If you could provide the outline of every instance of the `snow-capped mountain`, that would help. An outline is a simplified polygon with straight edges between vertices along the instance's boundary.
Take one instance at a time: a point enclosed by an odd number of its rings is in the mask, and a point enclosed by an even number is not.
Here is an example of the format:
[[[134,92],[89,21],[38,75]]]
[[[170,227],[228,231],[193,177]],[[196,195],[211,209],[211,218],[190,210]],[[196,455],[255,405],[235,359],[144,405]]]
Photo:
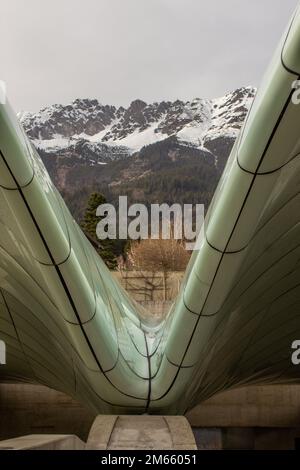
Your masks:
[[[148,104],[140,100],[133,101],[128,108],[110,106],[100,104],[97,100],[85,99],[78,99],[67,105],[53,105],[42,109],[36,113],[20,113],[20,119],[28,135],[38,150],[45,154],[77,155],[82,161],[91,165],[107,163],[112,160],[131,155],[139,151],[144,147],[171,138],[176,139],[178,143],[198,149],[211,151],[209,143],[217,138],[226,138],[235,139],[240,129],[255,94],[255,89],[251,87],[246,87],[227,94],[221,98],[211,100],[196,98],[191,101],[184,102],[180,100]]]
[[[19,117],[28,135],[37,149],[47,168],[54,183],[62,193],[73,214],[78,220],[82,217],[89,194],[94,191],[101,191],[110,202],[116,203],[119,195],[127,195],[130,202],[151,203],[203,203],[207,208],[235,140],[242,126],[255,94],[255,89],[246,87],[227,94],[223,97],[211,100],[197,98],[191,101],[184,102],[179,100],[148,104],[140,100],[134,100],[128,108],[101,105],[97,100],[79,99],[68,105],[54,105],[47,107],[36,113],[21,113]]]

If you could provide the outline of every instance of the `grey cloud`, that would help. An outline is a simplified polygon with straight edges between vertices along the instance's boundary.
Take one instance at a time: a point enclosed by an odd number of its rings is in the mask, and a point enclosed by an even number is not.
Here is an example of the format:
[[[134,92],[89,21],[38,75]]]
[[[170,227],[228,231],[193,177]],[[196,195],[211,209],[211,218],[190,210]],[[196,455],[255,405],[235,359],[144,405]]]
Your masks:
[[[149,102],[166,99],[218,96],[241,85],[258,85],[272,53],[291,15],[297,4],[296,0],[214,0],[1,0],[0,35],[1,42],[0,59],[2,78],[6,81],[10,99],[16,109],[35,110],[45,105],[59,102],[66,103],[78,97],[95,97],[104,103],[126,105],[137,97]]]

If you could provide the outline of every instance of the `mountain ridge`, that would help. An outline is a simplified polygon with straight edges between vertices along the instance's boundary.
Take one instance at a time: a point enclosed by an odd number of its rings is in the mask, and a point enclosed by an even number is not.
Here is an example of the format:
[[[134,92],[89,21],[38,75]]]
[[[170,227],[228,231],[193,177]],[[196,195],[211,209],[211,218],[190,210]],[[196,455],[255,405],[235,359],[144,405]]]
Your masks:
[[[63,150],[69,147],[75,147],[78,143],[85,144],[95,151],[96,155],[104,154],[103,160],[95,160],[100,164],[126,154],[131,155],[145,146],[161,141],[173,136],[183,144],[190,145],[200,149],[205,147],[206,141],[221,136],[235,138],[245,117],[255,93],[255,89],[251,87],[243,87],[220,98],[210,100],[198,98],[186,102],[179,100],[148,104],[138,99],[133,101],[128,108],[103,105],[96,99],[77,99],[67,105],[54,105],[44,108],[37,113],[23,113],[20,119],[27,133],[37,148],[48,152]]]
[[[102,192],[110,202],[116,202],[119,195],[128,195],[129,202],[151,203],[156,202],[202,203],[208,206],[235,140],[242,126],[255,95],[255,89],[251,87],[243,87],[214,100],[210,100],[197,98],[191,101],[176,100],[149,104],[141,100],[135,100],[126,108],[100,104],[97,100],[79,99],[68,105],[51,105],[36,113],[23,113],[18,117],[45,164],[55,184],[63,194],[68,205],[76,218],[80,219],[83,213],[86,199],[92,190]]]

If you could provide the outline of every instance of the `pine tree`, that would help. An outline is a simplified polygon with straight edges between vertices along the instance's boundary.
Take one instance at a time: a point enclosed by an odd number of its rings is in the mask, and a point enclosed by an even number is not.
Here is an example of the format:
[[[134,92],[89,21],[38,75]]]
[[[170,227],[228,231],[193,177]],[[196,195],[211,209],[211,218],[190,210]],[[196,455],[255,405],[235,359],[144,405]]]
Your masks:
[[[94,192],[90,195],[81,225],[82,228],[87,237],[91,242],[109,269],[115,269],[117,264],[115,249],[116,242],[113,240],[108,239],[104,240],[98,240],[96,233],[97,224],[102,219],[95,214],[99,205],[106,203],[106,199],[102,194]]]

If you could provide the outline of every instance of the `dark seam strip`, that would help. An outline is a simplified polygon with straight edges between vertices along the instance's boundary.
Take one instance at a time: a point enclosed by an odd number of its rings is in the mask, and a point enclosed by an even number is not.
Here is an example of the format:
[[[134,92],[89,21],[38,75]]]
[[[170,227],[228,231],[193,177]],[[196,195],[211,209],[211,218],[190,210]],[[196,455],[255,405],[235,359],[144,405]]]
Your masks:
[[[21,197],[28,211],[45,247],[54,266],[56,270],[60,280],[64,288],[66,294],[73,309],[74,313],[77,318],[82,332],[92,354],[99,368],[109,383],[120,393],[125,396],[139,400],[144,400],[143,398],[137,397],[127,394],[126,394],[117,388],[110,379],[106,376],[95,352],[93,349],[89,339],[81,323],[80,317],[77,311],[76,307],[68,289],[65,281],[60,271],[58,266],[56,266],[51,252],[31,210],[23,193],[21,188],[19,187],[18,183],[11,170],[4,156],[0,150],[0,152],[3,160],[7,168],[15,182],[18,187]]]

